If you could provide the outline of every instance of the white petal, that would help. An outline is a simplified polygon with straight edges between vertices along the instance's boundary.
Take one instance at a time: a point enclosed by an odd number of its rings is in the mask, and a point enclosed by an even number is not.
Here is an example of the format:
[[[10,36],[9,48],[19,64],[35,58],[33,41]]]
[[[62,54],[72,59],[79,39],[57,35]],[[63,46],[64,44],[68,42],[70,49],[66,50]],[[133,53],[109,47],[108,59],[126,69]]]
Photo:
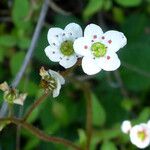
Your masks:
[[[147,123],[147,125],[150,129],[150,119]]]
[[[58,96],[60,92],[61,86],[60,80],[56,77],[55,78],[57,84],[57,88],[53,90],[53,96],[54,98]]]
[[[66,68],[66,69],[71,67],[77,62],[77,58],[75,54],[71,56],[65,56],[61,59],[63,60],[60,60],[59,64],[65,68]]]
[[[102,37],[104,38],[104,41],[108,48],[113,51],[116,52],[121,48],[125,46],[127,43],[127,39],[123,33],[121,32],[116,31],[112,30],[109,31],[105,32],[107,33],[104,33]]]
[[[65,31],[60,28],[50,28],[48,32],[47,37],[49,44],[52,45],[59,47],[60,45],[63,41],[63,34]]]
[[[121,129],[123,133],[128,134],[130,131],[132,127],[131,122],[127,120],[123,121],[123,122],[121,126]]]
[[[102,29],[100,28],[101,27],[95,24],[90,24],[88,25],[87,25],[84,31],[84,37],[89,37],[91,39],[97,39],[101,38],[101,37],[103,33]]]
[[[65,33],[67,33],[71,36],[69,36],[72,40],[76,40],[74,39],[81,37],[83,33],[82,34],[82,29],[78,24],[74,23],[71,23],[67,25],[64,30],[67,32]]]
[[[52,77],[57,78],[58,78],[58,79],[61,84],[65,84],[65,80],[62,75],[61,75],[57,72],[50,69],[48,71]]]
[[[138,124],[140,125],[136,125],[131,129],[130,133],[130,137],[131,143],[137,146],[137,147],[142,149],[147,147],[148,145],[149,147],[150,141],[150,131],[146,124]],[[138,135],[139,132],[144,132],[146,135],[145,139],[143,139],[141,140]]]
[[[20,94],[18,98],[14,100],[14,103],[19,105],[23,105],[25,100],[27,96],[27,94],[25,93],[21,93],[23,94]]]
[[[60,57],[62,57],[62,53],[61,55],[60,50],[55,47],[49,46],[48,45],[45,49],[46,56],[52,61],[55,62],[59,62],[60,61]]]
[[[82,56],[85,56],[91,54],[90,50],[91,46],[91,41],[89,39],[82,37],[78,38],[78,39],[74,41],[73,48],[74,46],[74,51],[78,54]]]
[[[101,68],[97,66],[95,61],[90,57],[89,56],[85,56],[84,58],[83,56],[82,63],[82,68],[85,73],[89,75],[93,75],[101,71]]]
[[[103,70],[108,71],[113,71],[119,68],[120,64],[121,64],[119,59],[116,53],[112,51],[107,51],[106,56],[98,58],[96,58],[97,64],[97,65],[103,69]]]

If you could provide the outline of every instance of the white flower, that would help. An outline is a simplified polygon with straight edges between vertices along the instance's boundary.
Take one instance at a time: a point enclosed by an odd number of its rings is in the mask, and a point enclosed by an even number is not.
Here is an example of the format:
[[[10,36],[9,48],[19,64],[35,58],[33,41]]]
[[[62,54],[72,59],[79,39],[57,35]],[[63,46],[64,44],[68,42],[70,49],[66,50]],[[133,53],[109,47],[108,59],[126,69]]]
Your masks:
[[[41,67],[40,72],[40,74],[42,78],[42,84],[43,88],[47,91],[45,92],[50,91],[51,91],[53,95],[54,98],[58,96],[60,92],[61,86],[61,85],[65,84],[65,79],[58,73],[54,71],[49,69],[47,72],[44,68],[45,67]]]
[[[73,46],[76,53],[82,56],[83,56],[82,62],[82,66],[83,70],[86,74],[91,75],[95,74],[101,71],[101,69],[105,70],[106,71],[113,71],[117,69],[120,65],[120,61],[116,53],[119,49],[125,46],[127,42],[127,40],[123,33],[117,31],[111,30],[104,33],[100,27],[94,24],[90,24],[85,28],[84,33],[84,37],[81,37],[76,40],[75,41]]]
[[[129,120],[125,120],[125,122],[124,120],[121,126],[121,129],[123,133],[128,134],[130,131],[132,127],[131,122]]]
[[[130,131],[130,137],[131,143],[135,145],[139,148],[143,149],[147,147],[148,145],[149,147],[150,141],[150,128],[146,125],[148,124],[143,123],[138,125],[133,126],[131,130]]]
[[[54,27],[56,28],[50,28],[47,35],[48,41],[50,45],[45,48],[45,52],[47,56],[51,61],[55,62],[59,62],[59,64],[65,68],[69,68],[73,66],[77,61],[77,58],[80,56],[75,53],[73,48],[73,44],[75,40],[76,39],[82,36],[82,30],[80,26],[78,24],[74,23],[71,23],[67,25],[64,30],[60,28]]]
[[[15,103],[16,104],[23,105],[25,100],[27,96],[27,94],[25,93],[19,93],[19,91],[17,89],[11,88],[8,86],[7,82],[4,82],[0,84],[0,91],[1,89],[4,93],[4,100],[11,104]]]

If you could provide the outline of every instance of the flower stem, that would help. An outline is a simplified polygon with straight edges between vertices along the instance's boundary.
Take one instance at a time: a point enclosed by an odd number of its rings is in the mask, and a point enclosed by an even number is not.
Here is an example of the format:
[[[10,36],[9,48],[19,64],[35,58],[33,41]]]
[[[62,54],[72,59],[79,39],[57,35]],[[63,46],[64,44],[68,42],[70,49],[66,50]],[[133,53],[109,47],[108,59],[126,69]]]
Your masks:
[[[90,150],[90,147],[92,135],[92,129],[93,131],[92,126],[92,99],[91,95],[90,86],[88,83],[85,83],[83,87],[83,89],[86,101],[86,124],[87,138],[86,150]]]
[[[29,131],[34,135],[40,139],[46,142],[52,142],[65,145],[66,146],[73,148],[75,150],[80,150],[82,149],[70,141],[62,138],[57,137],[53,137],[46,134],[42,131],[35,127],[27,123],[22,120],[15,118],[2,118],[4,119],[0,119],[0,122],[10,121],[10,122],[15,124],[17,125],[21,125],[21,126]]]
[[[8,109],[9,107],[8,111],[9,109],[8,116],[11,117],[13,116],[13,104],[8,104]]]
[[[44,94],[38,99],[34,102],[27,112],[23,118],[24,121],[26,121],[30,115],[34,110],[34,109],[38,107],[38,105],[40,105],[50,93],[46,93]]]

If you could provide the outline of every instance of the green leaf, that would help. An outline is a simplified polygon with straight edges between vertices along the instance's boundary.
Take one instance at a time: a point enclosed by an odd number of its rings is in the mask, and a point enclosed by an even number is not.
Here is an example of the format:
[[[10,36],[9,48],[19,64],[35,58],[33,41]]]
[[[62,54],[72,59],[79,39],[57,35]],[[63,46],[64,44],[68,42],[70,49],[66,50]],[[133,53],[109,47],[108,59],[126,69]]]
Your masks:
[[[78,131],[79,139],[79,145],[83,148],[85,148],[86,144],[86,141],[87,139],[85,131],[83,129],[79,129]]]
[[[65,106],[66,105],[61,104],[63,103],[53,102],[52,105],[52,111],[54,115],[57,119],[58,121],[59,119],[60,123],[64,125],[68,124],[68,115],[67,110]]]
[[[37,146],[40,142],[41,141],[37,138],[32,136],[32,138],[29,138],[26,144],[25,145],[24,150],[35,150]]]
[[[23,62],[25,56],[25,52],[24,52],[20,51],[22,52],[17,52],[17,53],[13,55],[10,61],[10,65],[12,74],[14,77],[19,70]]]
[[[26,18],[29,12],[29,1],[27,0],[22,0],[24,1],[20,0],[15,0],[14,3],[12,13],[12,18],[15,25],[19,28],[27,28],[29,24],[29,22]]]
[[[2,46],[0,49],[0,62],[2,62],[5,54],[5,50]]]
[[[117,148],[114,143],[113,143],[110,141],[105,141],[102,145],[102,146],[100,150],[117,150]]]
[[[93,125],[100,127],[100,126],[104,125],[104,124],[106,120],[106,116],[105,111],[103,107],[97,97],[93,94],[92,95],[92,108],[93,114],[92,112],[93,116]]]
[[[133,7],[137,6],[141,4],[142,0],[115,0],[117,3],[123,6],[128,7]]]
[[[24,79],[22,79],[19,85],[19,88],[22,90],[27,92],[29,94],[27,95],[33,96],[37,95],[37,93],[39,89],[38,85],[34,82],[30,80],[30,82],[26,82],[28,81]]]
[[[149,18],[143,14],[136,14],[138,15],[133,15],[128,18],[123,26],[123,30],[125,31],[125,35],[126,35],[128,39],[128,43],[125,48],[121,51],[120,56],[122,57],[120,57],[123,63],[124,68],[121,69],[121,75],[124,82],[124,83],[128,89],[134,90],[136,91],[148,89],[150,84],[149,75],[148,75],[150,71],[149,63],[150,57],[150,53],[149,48],[150,38],[148,34],[146,34],[145,29],[146,26],[149,26]],[[135,22],[138,22],[138,25],[136,26],[135,27]]]
[[[113,10],[113,14],[115,21],[119,23],[123,23],[125,19],[124,12],[121,8],[117,7],[114,7]]]
[[[17,42],[16,37],[11,35],[3,34],[5,35],[1,35],[0,38],[0,46],[11,47],[15,46]]]
[[[101,10],[102,7],[104,2],[103,0],[89,0],[89,1],[86,7],[83,12],[83,17],[86,21],[87,20],[94,14],[100,10]]]
[[[145,123],[149,120],[150,116],[150,108],[148,107],[146,108],[144,108],[139,115],[139,116],[135,121],[136,123],[145,122]]]

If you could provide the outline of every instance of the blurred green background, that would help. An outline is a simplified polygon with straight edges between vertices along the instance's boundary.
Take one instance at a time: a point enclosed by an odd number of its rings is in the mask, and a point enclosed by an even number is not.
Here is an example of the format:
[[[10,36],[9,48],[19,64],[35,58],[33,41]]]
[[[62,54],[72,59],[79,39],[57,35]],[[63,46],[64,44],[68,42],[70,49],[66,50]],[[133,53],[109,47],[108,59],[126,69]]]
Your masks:
[[[89,23],[94,23],[100,25],[105,31],[112,29],[118,30],[124,33],[128,39],[128,43],[125,48],[121,49],[118,53],[122,63],[121,67],[115,72],[101,72],[88,80],[91,84],[91,88],[93,108],[93,126],[94,130],[92,139],[91,150],[137,150],[137,148],[130,143],[128,136],[122,134],[120,130],[120,125],[123,120],[130,119],[134,123],[147,122],[150,117],[150,0],[55,0],[52,2],[64,11],[60,11],[51,6],[46,16],[45,22],[43,27],[32,59],[18,87],[23,92],[28,92],[28,96],[23,109],[24,113],[34,100],[41,95],[41,90],[39,90],[39,68],[42,66],[56,70],[65,70],[56,63],[51,63],[44,53],[44,48],[48,45],[47,38],[47,32],[50,27],[55,26],[64,28],[68,23],[73,22],[79,23],[83,28]],[[19,70],[30,44],[31,40],[39,15],[43,1],[39,0],[0,0],[0,82],[6,81],[11,82]],[[55,99],[49,97],[41,106],[37,108],[29,119],[29,122],[43,130],[49,134],[67,138],[83,146],[85,145],[85,136],[86,104],[83,92],[79,86],[71,82],[67,82],[62,89],[59,97]],[[22,128],[21,133],[21,150],[63,150],[70,149],[61,145],[50,143],[46,143],[41,141]],[[11,124],[4,129],[0,134],[0,150],[13,150],[16,146],[16,126]],[[87,78],[79,67],[73,75]],[[3,100],[1,91],[0,96],[0,104],[2,104]],[[86,82],[84,80],[80,82]]]

